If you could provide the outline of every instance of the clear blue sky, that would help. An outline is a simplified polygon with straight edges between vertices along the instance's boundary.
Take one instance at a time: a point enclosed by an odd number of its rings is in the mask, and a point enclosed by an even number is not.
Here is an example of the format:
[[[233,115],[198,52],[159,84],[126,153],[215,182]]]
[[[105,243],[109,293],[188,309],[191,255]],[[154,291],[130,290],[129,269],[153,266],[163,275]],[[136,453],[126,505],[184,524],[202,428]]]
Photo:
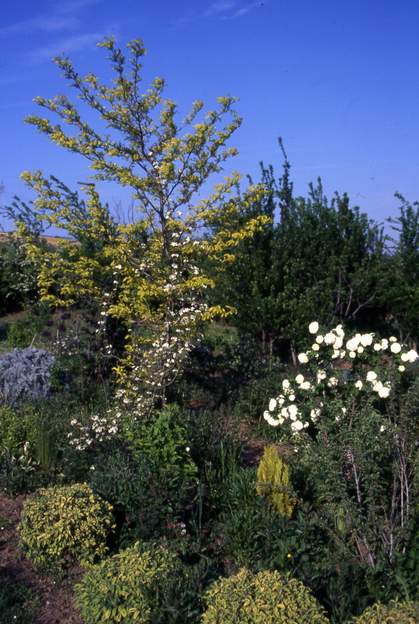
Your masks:
[[[81,157],[64,152],[23,122],[25,115],[38,111],[31,101],[35,95],[52,96],[66,91],[65,83],[50,58],[62,52],[70,56],[81,72],[96,71],[104,77],[108,75],[103,53],[94,46],[105,35],[114,34],[123,46],[131,38],[142,37],[149,52],[144,66],[147,79],[159,74],[167,79],[167,95],[178,101],[185,113],[193,99],[203,98],[209,107],[220,94],[232,94],[241,98],[236,108],[245,119],[233,142],[240,150],[231,167],[256,176],[260,159],[275,166],[279,175],[281,160],[275,137],[282,135],[292,164],[296,191],[305,194],[308,182],[321,176],[327,192],[348,191],[353,201],[378,221],[395,213],[398,204],[392,194],[400,190],[409,200],[419,199],[419,3],[415,0],[352,0],[348,2],[329,0],[144,0],[26,0],[22,2],[4,2],[0,22],[1,159],[0,178],[5,187],[4,202],[15,193],[28,196],[18,177],[23,169],[40,169],[70,183],[87,178],[86,164]],[[118,200],[117,191],[108,189],[107,200]]]

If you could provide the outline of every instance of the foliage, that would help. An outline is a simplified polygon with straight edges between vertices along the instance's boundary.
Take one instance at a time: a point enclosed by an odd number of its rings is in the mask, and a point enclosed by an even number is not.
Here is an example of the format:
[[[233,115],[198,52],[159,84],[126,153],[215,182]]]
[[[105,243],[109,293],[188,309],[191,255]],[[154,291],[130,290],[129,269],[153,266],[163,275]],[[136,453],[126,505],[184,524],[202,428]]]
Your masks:
[[[38,296],[36,273],[36,266],[30,259],[27,254],[21,237],[17,231],[8,235],[6,241],[0,243],[0,315],[2,315],[17,311],[36,301]],[[38,244],[42,245],[41,240]]]
[[[36,565],[42,568],[64,569],[69,563],[78,562],[85,566],[106,554],[107,550],[106,540],[112,527],[112,506],[100,498],[94,495],[90,487],[85,484],[74,484],[67,486],[56,486],[40,490],[26,499],[19,527],[19,533],[22,546],[29,559]]]
[[[29,406],[14,409],[7,406],[0,406],[0,484],[7,492],[14,493],[29,490],[47,484],[50,480],[50,475],[40,474],[41,463],[43,468],[52,470],[56,458],[52,446],[53,430],[46,430],[37,411]]]
[[[385,315],[385,305],[382,300],[388,284],[387,262],[384,247],[386,240],[381,227],[369,220],[367,215],[351,205],[348,195],[337,194],[330,200],[326,197],[320,179],[317,185],[310,185],[308,197],[295,197],[290,179],[290,165],[284,152],[284,173],[276,182],[273,167],[262,167],[261,181],[267,191],[262,198],[243,209],[244,215],[260,216],[269,215],[270,219],[252,238],[241,242],[236,251],[236,260],[216,291],[215,301],[219,303],[227,302],[236,309],[233,321],[241,331],[257,337],[262,351],[270,358],[277,353],[292,354],[295,363],[296,349],[304,345],[305,327],[314,315],[324,323],[342,320],[364,324],[375,321],[377,328]]]
[[[31,589],[22,583],[8,577],[0,572],[0,615],[2,624],[33,624],[37,616],[39,609],[39,600]]]
[[[272,506],[268,506],[265,500],[261,497],[256,495],[255,487],[257,483],[255,469],[241,468],[237,466],[230,466],[220,486],[221,492],[220,500],[218,504],[221,511],[221,524],[219,529],[224,551],[227,557],[237,565],[257,570],[269,567],[278,567],[284,570],[289,570],[294,554],[301,546],[300,542],[301,530],[298,526],[291,525],[289,519],[280,516]]]
[[[135,537],[143,539],[155,538],[167,532],[169,519],[173,520],[173,511],[178,513],[181,508],[183,500],[178,491],[167,493],[167,483],[162,479],[160,480],[147,456],[138,454],[135,458],[126,449],[110,448],[108,452],[103,452],[95,459],[89,470],[89,482],[94,492],[110,502],[113,506],[116,519],[116,532],[119,543],[123,543],[127,540],[131,540]]]
[[[9,404],[15,404],[25,401],[34,401],[47,396],[50,390],[50,379],[51,371],[54,361],[54,357],[49,353],[43,350],[29,347],[25,349],[15,349],[11,352],[0,357],[0,401]]]
[[[8,346],[22,348],[30,346],[39,338],[49,321],[49,308],[43,304],[33,304],[22,318],[8,320],[5,324],[7,342]]]
[[[262,571],[255,575],[245,569],[241,569],[236,575],[216,581],[207,592],[205,597],[207,608],[202,619],[203,624],[235,624],[239,622],[243,624],[285,624],[291,622],[313,624],[318,623],[327,624],[328,620],[323,609],[310,592],[301,582],[295,579],[286,579],[277,572]]]
[[[300,373],[292,380],[283,380],[281,394],[270,401],[264,417],[271,425],[282,427],[298,447],[296,462],[304,465],[314,497],[322,508],[322,515],[337,543],[345,544],[362,563],[374,567],[383,556],[391,565],[398,553],[404,552],[411,535],[414,510],[412,504],[415,494],[414,471],[416,435],[406,408],[412,400],[401,392],[407,376],[406,368],[417,360],[417,353],[399,344],[395,337],[380,340],[372,334],[356,334],[348,339],[341,325],[329,332],[319,333],[319,323],[311,322],[309,332],[317,337],[310,350],[297,356],[307,370],[306,376]],[[413,397],[417,391],[412,388]]]
[[[155,418],[154,422],[141,424],[129,431],[130,444],[135,451],[145,455],[149,460],[155,472],[161,475],[163,479],[167,479],[169,486],[179,490],[184,482],[192,481],[196,476],[196,466],[191,456],[187,430],[182,421],[183,416],[177,405],[168,405]]]
[[[399,237],[393,239],[394,249],[390,266],[385,301],[386,307],[392,323],[403,340],[417,343],[419,339],[419,327],[418,318],[416,312],[419,302],[419,202],[410,203],[402,195],[398,194],[396,196],[400,202],[399,216],[389,220]]]
[[[289,495],[289,472],[288,467],[284,460],[279,456],[277,446],[270,445],[265,447],[263,456],[260,461],[257,471],[257,481],[256,490],[257,494],[267,497],[278,513],[283,516],[288,517],[292,515],[294,504]]]
[[[132,624],[139,622],[143,624],[174,622],[173,616],[176,612],[176,597],[174,592],[181,569],[181,562],[174,553],[163,546],[150,546],[143,549],[138,543],[91,568],[75,587],[76,597],[85,624],[101,624],[102,622]]]
[[[200,119],[204,103],[197,101],[183,121],[179,121],[175,103],[163,96],[164,81],[157,77],[145,93],[140,92],[144,48],[140,39],[129,43],[129,61],[111,38],[99,45],[108,51],[115,79],[111,87],[101,84],[93,74],[81,78],[68,59],[55,59],[58,65],[79,96],[111,130],[102,136],[83,119],[73,103],[64,95],[49,99],[38,97],[37,103],[71,127],[73,135],[44,117],[31,116],[28,121],[58,145],[86,157],[94,172],[93,179],[111,181],[130,188],[135,206],[141,213],[141,219],[127,225],[115,225],[107,206],[103,205],[93,183],[83,185],[86,201],[55,178],[46,178],[39,172],[23,174],[24,181],[38,194],[31,207],[14,205],[15,216],[30,212],[39,221],[66,229],[75,241],[64,241],[56,248],[41,250],[28,225],[26,229],[26,245],[29,255],[38,266],[38,281],[41,299],[56,305],[69,305],[86,298],[94,300],[101,312],[99,328],[106,330],[107,319],[116,317],[126,328],[126,359],[118,364],[117,371],[122,384],[121,395],[139,415],[148,417],[154,406],[165,402],[166,390],[177,378],[206,318],[227,313],[219,306],[210,311],[204,300],[205,290],[215,282],[199,268],[197,261],[202,255],[221,269],[234,260],[231,250],[251,235],[266,221],[260,217],[239,221],[240,207],[258,199],[264,192],[262,185],[253,185],[241,196],[233,196],[238,180],[236,175],[217,186],[214,195],[206,200],[196,198],[198,193],[211,174],[220,172],[224,161],[237,152],[225,144],[241,123],[233,108],[233,97],[220,97],[216,108]],[[198,236],[217,221],[218,233],[212,237]]]
[[[409,624],[414,624],[418,621],[419,615],[419,603],[411,602],[401,602],[393,601],[386,605],[377,603],[365,610],[361,616],[353,619],[354,624]]]

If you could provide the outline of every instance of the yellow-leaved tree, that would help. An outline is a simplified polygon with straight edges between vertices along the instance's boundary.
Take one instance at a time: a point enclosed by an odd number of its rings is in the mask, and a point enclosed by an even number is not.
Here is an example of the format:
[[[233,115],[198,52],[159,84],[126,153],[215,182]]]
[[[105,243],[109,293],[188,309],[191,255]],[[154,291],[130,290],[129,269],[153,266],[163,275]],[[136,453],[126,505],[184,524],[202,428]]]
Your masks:
[[[105,133],[94,128],[67,97],[36,98],[36,102],[62,123],[53,123],[49,117],[31,116],[26,120],[61,147],[84,156],[90,162],[90,181],[82,187],[83,198],[53,177],[46,177],[40,172],[25,172],[21,176],[37,195],[31,209],[44,224],[65,229],[77,243],[67,242],[47,250],[27,236],[27,251],[38,267],[38,285],[42,299],[54,305],[74,305],[84,298],[94,299],[100,310],[99,329],[103,329],[109,317],[117,318],[126,328],[125,355],[115,368],[120,382],[119,397],[137,417],[148,417],[155,405],[164,403],[167,388],[181,372],[188,354],[199,336],[202,323],[216,315],[228,315],[229,309],[211,309],[206,304],[205,290],[214,285],[214,276],[234,262],[234,247],[266,223],[266,217],[244,218],[246,206],[260,199],[265,190],[262,185],[250,185],[243,194],[238,189],[239,176],[235,174],[218,183],[209,197],[202,200],[202,187],[210,176],[220,172],[225,161],[237,152],[226,144],[241,122],[233,107],[233,97],[219,97],[215,108],[204,113],[202,101],[195,102],[189,114],[181,121],[175,103],[163,95],[165,83],[161,78],[154,79],[148,89],[141,89],[142,65],[145,50],[141,39],[129,42],[127,58],[112,38],[98,44],[108,52],[114,75],[111,85],[103,84],[93,73],[82,77],[67,58],[56,58],[56,63],[83,103],[94,110]],[[109,181],[130,189],[138,218],[127,224],[118,223],[100,197],[95,181]],[[204,266],[211,266],[211,279],[205,270]]]

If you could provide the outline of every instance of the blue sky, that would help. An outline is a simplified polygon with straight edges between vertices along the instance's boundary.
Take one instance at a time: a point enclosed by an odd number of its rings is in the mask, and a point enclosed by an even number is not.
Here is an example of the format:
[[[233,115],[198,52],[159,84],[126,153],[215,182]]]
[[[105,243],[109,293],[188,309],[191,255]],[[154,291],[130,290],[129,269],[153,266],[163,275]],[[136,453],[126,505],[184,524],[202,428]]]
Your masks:
[[[68,91],[51,57],[61,53],[69,55],[83,74],[92,71],[109,78],[103,52],[94,45],[104,36],[113,34],[123,46],[131,38],[142,37],[148,50],[144,71],[146,80],[160,74],[167,79],[167,95],[178,101],[185,113],[193,100],[201,98],[211,107],[217,95],[232,94],[241,98],[236,107],[245,120],[233,141],[240,153],[228,167],[257,177],[259,160],[275,165],[279,175],[281,160],[276,138],[282,135],[293,168],[292,173],[297,193],[305,194],[308,182],[321,176],[327,192],[347,191],[354,202],[380,222],[397,211],[397,202],[393,196],[397,190],[413,201],[419,198],[419,36],[419,3],[415,0],[353,0],[349,3],[329,0],[193,0],[27,0],[4,3],[0,20],[0,91],[1,159],[0,178],[5,188],[2,201],[8,201],[14,193],[29,197],[18,176],[22,170],[39,169],[55,175],[71,185],[87,178],[87,164],[77,155],[66,153],[22,121],[26,115],[38,111],[32,100],[36,95],[51,96]],[[110,203],[118,201],[117,189],[108,188],[103,191]]]

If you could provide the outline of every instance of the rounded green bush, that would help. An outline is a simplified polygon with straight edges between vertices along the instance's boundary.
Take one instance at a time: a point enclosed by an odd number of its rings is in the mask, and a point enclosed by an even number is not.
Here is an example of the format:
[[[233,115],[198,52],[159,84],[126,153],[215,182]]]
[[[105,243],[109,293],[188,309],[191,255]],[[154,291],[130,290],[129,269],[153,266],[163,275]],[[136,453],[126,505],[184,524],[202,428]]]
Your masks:
[[[109,624],[144,624],[169,621],[164,617],[164,606],[174,607],[173,590],[180,571],[181,563],[176,554],[161,545],[143,549],[138,543],[92,567],[75,587],[76,600],[85,624],[101,624],[105,622]]]
[[[393,601],[386,605],[377,603],[368,608],[358,617],[352,620],[354,624],[417,624],[419,621],[419,603],[415,602],[403,602]]]
[[[101,498],[94,495],[88,484],[75,484],[67,486],[57,486],[41,489],[27,499],[24,506],[19,527],[21,545],[27,556],[37,567],[62,569],[70,563],[78,562],[83,565],[94,563],[99,558],[107,553],[106,540],[113,525],[112,506]]]
[[[245,569],[241,569],[237,574],[231,577],[219,579],[210,587],[205,596],[207,608],[202,618],[203,624],[265,624],[290,624],[294,622],[300,624],[327,624],[328,620],[322,607],[312,595],[309,589],[296,579],[286,579],[277,571],[264,571],[254,574]]]

